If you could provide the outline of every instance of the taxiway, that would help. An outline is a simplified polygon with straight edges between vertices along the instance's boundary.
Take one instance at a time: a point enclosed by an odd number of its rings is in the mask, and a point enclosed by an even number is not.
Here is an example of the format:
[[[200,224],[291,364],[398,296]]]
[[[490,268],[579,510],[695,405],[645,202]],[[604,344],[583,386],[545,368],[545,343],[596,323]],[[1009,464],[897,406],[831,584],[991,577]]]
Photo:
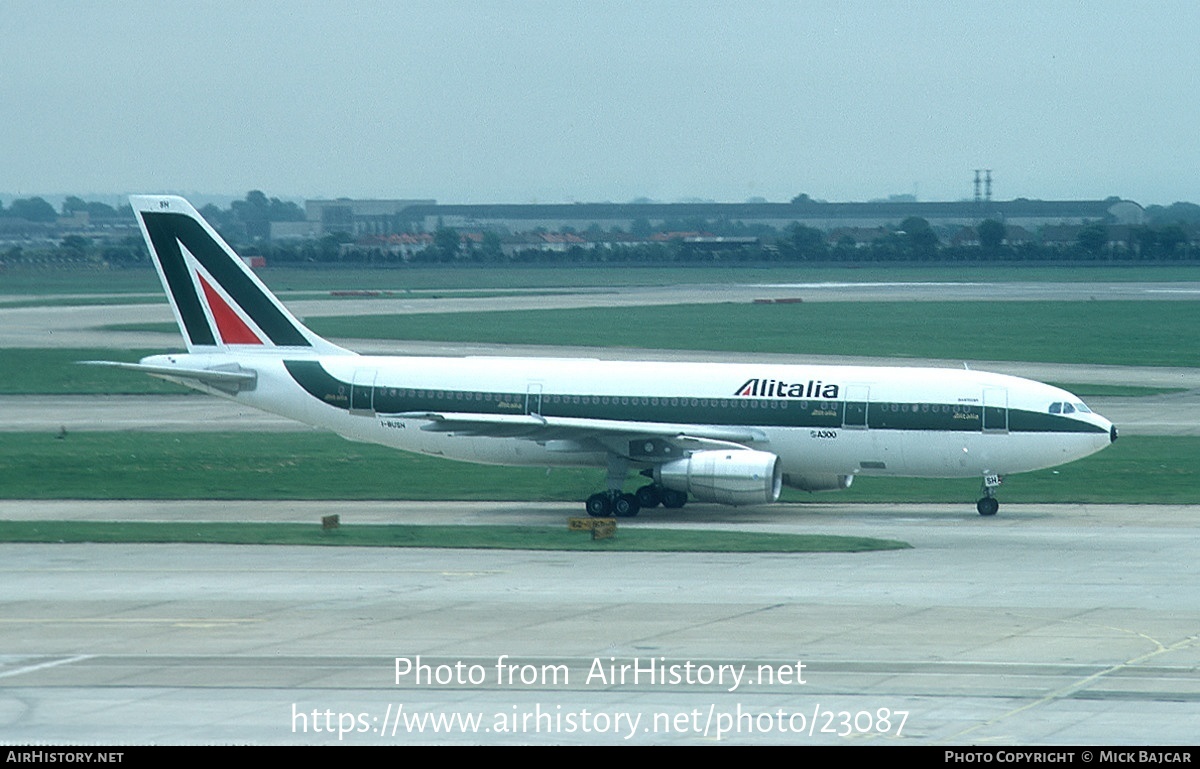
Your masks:
[[[994,521],[943,506],[873,506],[822,504],[767,507],[738,512],[698,504],[679,516],[655,513],[628,526],[732,527],[892,537],[908,541],[914,549],[879,553],[774,555],[588,553],[161,545],[0,545],[0,571],[7,588],[0,622],[0,735],[25,742],[379,744],[448,743],[716,743],[708,715],[797,713],[835,730],[798,733],[749,719],[720,741],[738,744],[1192,744],[1200,718],[1200,577],[1196,512],[1189,507],[1011,505]],[[185,502],[179,503],[37,503],[43,515],[228,520],[262,517],[313,521],[321,513],[340,512],[346,525],[367,521],[564,524],[572,505]],[[753,682],[737,687],[588,679],[599,664],[746,665],[751,672],[804,664],[805,684]],[[571,731],[561,724],[501,732],[496,719],[526,712],[579,713],[642,718],[633,734]],[[478,666],[487,673],[479,684],[397,681],[394,660],[417,658],[432,669]],[[390,726],[400,705],[407,714],[480,714],[485,728],[418,731]],[[295,714],[316,711],[366,717],[364,732],[316,732]],[[500,662],[565,671],[558,682],[498,683],[492,671]],[[903,729],[837,731],[838,712],[875,724],[882,710],[907,719]],[[28,516],[36,511],[16,502],[0,504],[0,517]],[[646,729],[662,713],[671,716],[666,730]]]

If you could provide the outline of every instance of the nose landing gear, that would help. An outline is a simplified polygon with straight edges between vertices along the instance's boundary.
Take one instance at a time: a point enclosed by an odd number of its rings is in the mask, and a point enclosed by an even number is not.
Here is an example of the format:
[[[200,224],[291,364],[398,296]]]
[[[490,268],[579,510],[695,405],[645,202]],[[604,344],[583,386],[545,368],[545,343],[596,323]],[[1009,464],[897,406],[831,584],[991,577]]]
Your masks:
[[[998,475],[992,474],[984,476],[981,490],[982,496],[977,502],[977,510],[980,515],[985,517],[997,515],[999,507],[999,503],[995,496],[996,489],[1000,486],[1002,481]]]

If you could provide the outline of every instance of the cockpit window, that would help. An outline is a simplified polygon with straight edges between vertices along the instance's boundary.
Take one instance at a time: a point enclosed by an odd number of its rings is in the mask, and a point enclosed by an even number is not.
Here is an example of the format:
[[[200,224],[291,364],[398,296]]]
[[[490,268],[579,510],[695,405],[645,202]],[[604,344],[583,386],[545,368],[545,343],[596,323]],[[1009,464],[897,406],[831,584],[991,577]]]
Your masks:
[[[1054,414],[1058,414],[1062,413],[1062,402],[1055,402],[1050,405],[1049,409],[1049,413]]]
[[[1082,413],[1092,413],[1090,409],[1084,404],[1082,402],[1074,404],[1076,409],[1077,410]]]
[[[1070,403],[1063,403],[1062,409],[1062,413],[1066,414],[1070,414],[1075,412],[1074,406]]]

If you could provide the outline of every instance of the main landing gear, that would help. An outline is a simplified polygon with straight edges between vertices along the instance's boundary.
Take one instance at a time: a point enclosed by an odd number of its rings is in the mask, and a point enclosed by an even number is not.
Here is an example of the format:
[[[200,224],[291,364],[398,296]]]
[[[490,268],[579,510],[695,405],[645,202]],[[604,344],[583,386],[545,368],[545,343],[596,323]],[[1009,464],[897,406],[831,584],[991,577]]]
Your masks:
[[[657,484],[649,484],[641,487],[633,494],[623,493],[618,490],[611,490],[590,495],[586,503],[586,510],[591,517],[634,517],[643,509],[650,509],[660,505],[668,509],[677,509],[683,507],[687,501],[686,493],[663,487]]]
[[[614,455],[609,456],[607,482],[608,490],[591,495],[587,500],[585,505],[588,515],[594,517],[634,517],[644,508],[648,509],[661,505],[669,509],[677,509],[683,507],[687,500],[687,493],[666,488],[656,483],[648,484],[641,487],[633,494],[620,491],[629,468],[628,459]]]
[[[977,502],[977,510],[980,515],[987,517],[996,515],[999,508],[999,503],[995,496],[996,490],[1002,482],[998,475],[988,475],[984,477],[981,489],[982,496]]]
[[[596,517],[631,517],[636,516],[641,509],[641,505],[636,495],[612,490],[591,495],[586,502],[586,509],[589,516]]]

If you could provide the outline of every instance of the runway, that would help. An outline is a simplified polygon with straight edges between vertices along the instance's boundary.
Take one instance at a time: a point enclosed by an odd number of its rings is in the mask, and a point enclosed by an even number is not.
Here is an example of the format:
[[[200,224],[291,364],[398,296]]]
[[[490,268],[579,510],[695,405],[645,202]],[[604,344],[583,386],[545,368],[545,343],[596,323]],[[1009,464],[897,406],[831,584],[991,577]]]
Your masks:
[[[999,744],[1192,744],[1200,718],[1200,543],[1194,509],[1183,507],[1009,505],[995,521],[948,507],[817,504],[734,511],[700,504],[676,515],[659,512],[621,526],[752,526],[756,530],[862,534],[906,540],[914,549],[879,553],[786,555],[569,553],[159,545],[0,545],[5,593],[0,613],[0,735],[54,743],[105,742],[352,744],[470,743]],[[341,511],[347,524],[369,520],[564,524],[570,505],[404,504],[235,504],[187,502],[129,505],[125,517],[235,519],[260,516],[314,521],[319,512]],[[680,669],[746,665],[744,681],[667,683],[596,678],[596,666],[652,664]],[[394,719],[399,706],[414,719],[430,714],[483,719],[476,729],[457,723],[438,734]],[[496,682],[496,664],[562,672],[558,681]],[[418,654],[433,683],[396,678],[396,657],[415,663]],[[599,719],[590,732],[535,717],[585,712]],[[480,683],[432,679],[455,668],[483,671]],[[313,711],[333,713],[334,732],[313,732]],[[761,671],[799,675],[805,682],[766,683]],[[497,730],[515,715],[526,719],[525,728]],[[20,515],[22,503],[4,503],[0,516]]]

